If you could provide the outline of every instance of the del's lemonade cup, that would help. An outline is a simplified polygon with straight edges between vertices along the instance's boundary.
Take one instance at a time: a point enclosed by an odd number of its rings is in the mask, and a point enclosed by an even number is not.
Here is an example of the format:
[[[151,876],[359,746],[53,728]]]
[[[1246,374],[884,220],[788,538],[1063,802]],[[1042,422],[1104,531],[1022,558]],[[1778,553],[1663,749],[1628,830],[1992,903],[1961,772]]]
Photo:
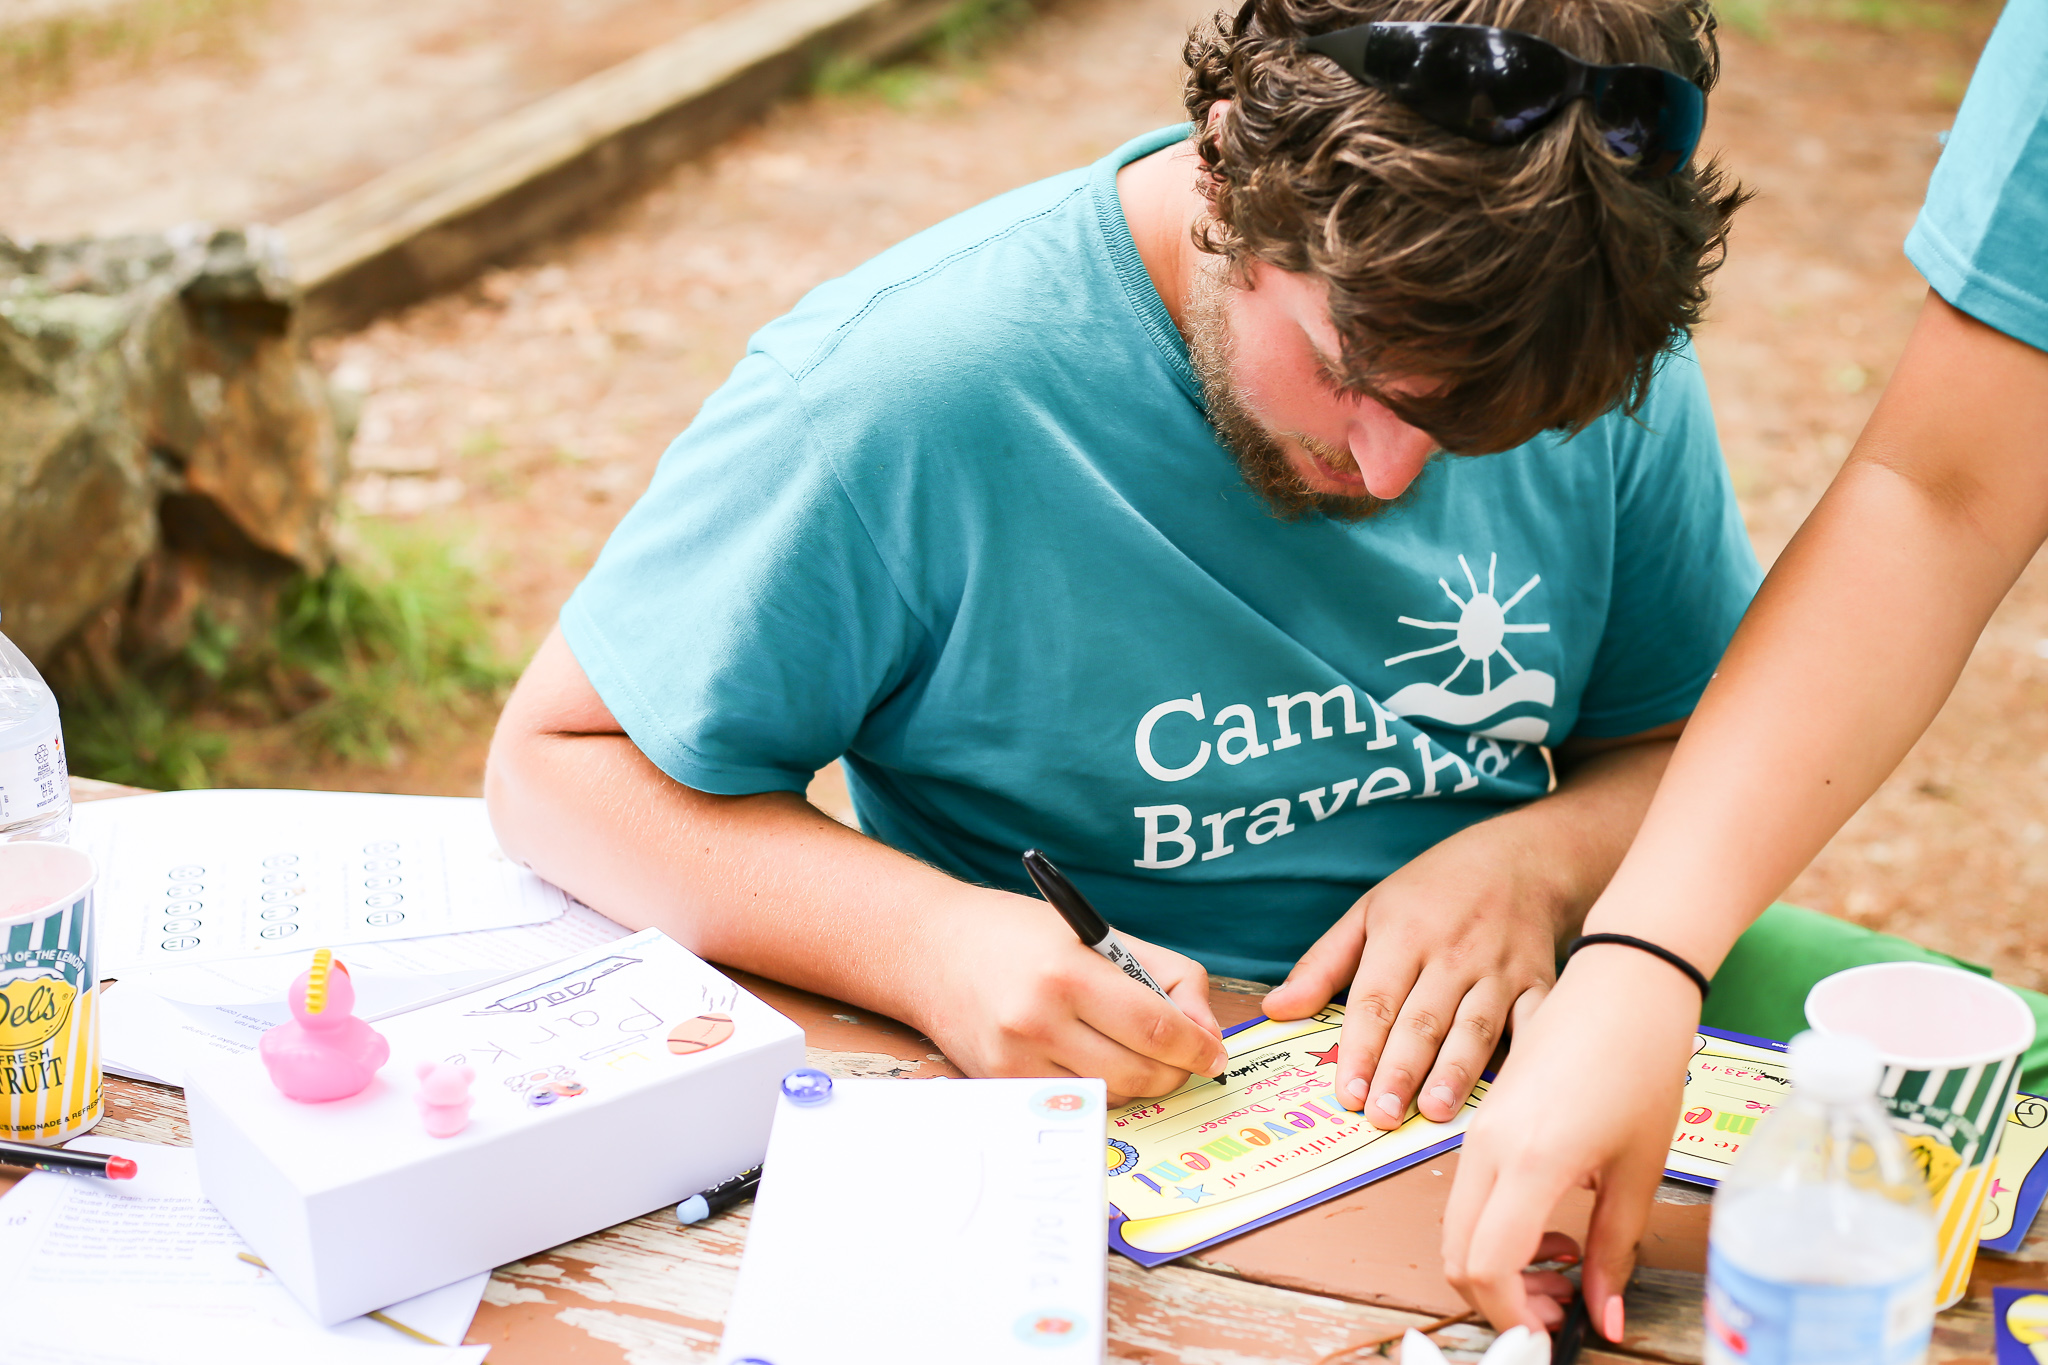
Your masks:
[[[1937,1226],[1936,1308],[1947,1308],[1963,1298],[1974,1260],[1992,1168],[2023,1054],[2036,1037],[2034,1016],[2017,994],[1990,979],[1961,969],[1919,962],[1891,962],[1855,967],[1821,980],[1804,1002],[1807,1021],[1817,1031],[1858,1035],[1876,1046],[1886,1066],[1879,1094],[1927,1181]]]
[[[75,848],[46,842],[0,843],[0,1139],[53,1145],[87,1131],[103,1116],[95,990],[98,984],[93,909],[94,864],[88,855]]]

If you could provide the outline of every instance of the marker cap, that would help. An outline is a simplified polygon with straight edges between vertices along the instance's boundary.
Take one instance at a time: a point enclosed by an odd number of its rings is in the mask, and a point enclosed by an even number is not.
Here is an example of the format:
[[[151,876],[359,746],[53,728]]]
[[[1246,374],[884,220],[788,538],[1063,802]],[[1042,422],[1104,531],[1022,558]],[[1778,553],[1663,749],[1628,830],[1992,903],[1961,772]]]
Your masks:
[[[1110,935],[1110,926],[1078,890],[1036,848],[1023,852],[1022,861],[1028,874],[1046,901],[1060,913],[1084,944],[1094,948]]]

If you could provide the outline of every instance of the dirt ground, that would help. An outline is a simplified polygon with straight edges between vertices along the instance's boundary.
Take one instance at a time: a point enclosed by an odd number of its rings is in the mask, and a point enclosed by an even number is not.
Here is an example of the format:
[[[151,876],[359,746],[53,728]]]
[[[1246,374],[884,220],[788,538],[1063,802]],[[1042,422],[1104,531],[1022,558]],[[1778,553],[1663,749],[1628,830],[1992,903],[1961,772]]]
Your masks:
[[[646,480],[661,450],[740,355],[747,335],[810,288],[903,236],[1003,189],[1076,165],[1178,115],[1178,44],[1185,27],[1212,8],[1208,0],[1065,0],[975,65],[943,65],[876,91],[792,103],[703,162],[682,168],[587,232],[355,335],[321,343],[321,361],[370,394],[355,453],[360,515],[413,517],[473,544],[493,568],[508,640],[530,649]],[[1815,1],[1766,9],[1770,25],[1724,33],[1725,82],[1713,100],[1706,141],[1760,197],[1744,212],[1699,345],[1749,528],[1767,564],[1812,506],[1870,411],[1925,291],[1899,250],[1996,5],[1862,6],[1891,26],[1817,18]],[[1897,774],[1791,889],[1793,899],[1990,964],[2014,982],[2048,986],[2048,928],[2029,926],[2048,873],[2048,569],[2036,564],[1997,615],[1948,708]],[[478,732],[410,753],[394,769],[304,773],[309,784],[473,793],[487,736]],[[393,14],[464,8],[477,0],[361,0]],[[0,184],[21,155],[19,128],[0,129]],[[276,189],[220,192],[219,202],[287,202]]]
[[[154,58],[138,64],[132,55],[76,62],[64,93],[0,119],[0,235],[47,238],[153,229],[190,221],[278,223],[512,110],[670,38],[735,6],[740,0],[354,0],[338,5],[306,0],[221,0],[217,8],[165,38]],[[0,3],[0,25],[33,20]]]

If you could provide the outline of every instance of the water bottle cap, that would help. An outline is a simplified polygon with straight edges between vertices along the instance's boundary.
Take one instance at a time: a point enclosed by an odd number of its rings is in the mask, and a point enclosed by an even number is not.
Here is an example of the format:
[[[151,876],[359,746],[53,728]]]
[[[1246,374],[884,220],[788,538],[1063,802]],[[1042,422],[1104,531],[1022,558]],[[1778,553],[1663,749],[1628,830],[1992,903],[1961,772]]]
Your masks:
[[[1856,1035],[1808,1030],[1793,1038],[1789,1050],[1794,1088],[1824,1103],[1844,1103],[1868,1099],[1875,1095],[1884,1067],[1875,1045]]]

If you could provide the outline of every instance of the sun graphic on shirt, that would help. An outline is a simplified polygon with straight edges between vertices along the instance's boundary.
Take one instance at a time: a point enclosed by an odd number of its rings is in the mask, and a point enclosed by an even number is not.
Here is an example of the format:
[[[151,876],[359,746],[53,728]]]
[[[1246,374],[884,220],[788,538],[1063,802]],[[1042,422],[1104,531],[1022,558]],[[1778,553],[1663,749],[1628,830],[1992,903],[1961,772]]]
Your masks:
[[[1482,695],[1492,691],[1491,663],[1495,655],[1503,659],[1516,675],[1526,671],[1504,644],[1507,634],[1548,633],[1550,624],[1511,624],[1505,617],[1541,580],[1541,575],[1533,575],[1503,603],[1494,596],[1498,554],[1489,555],[1487,588],[1482,592],[1464,555],[1457,556],[1472,595],[1462,600],[1442,577],[1437,580],[1448,598],[1460,609],[1458,621],[1428,621],[1401,615],[1399,623],[1427,630],[1455,632],[1453,640],[1385,659],[1386,666],[1457,649],[1463,657],[1438,686],[1447,689],[1475,661],[1481,665]]]

